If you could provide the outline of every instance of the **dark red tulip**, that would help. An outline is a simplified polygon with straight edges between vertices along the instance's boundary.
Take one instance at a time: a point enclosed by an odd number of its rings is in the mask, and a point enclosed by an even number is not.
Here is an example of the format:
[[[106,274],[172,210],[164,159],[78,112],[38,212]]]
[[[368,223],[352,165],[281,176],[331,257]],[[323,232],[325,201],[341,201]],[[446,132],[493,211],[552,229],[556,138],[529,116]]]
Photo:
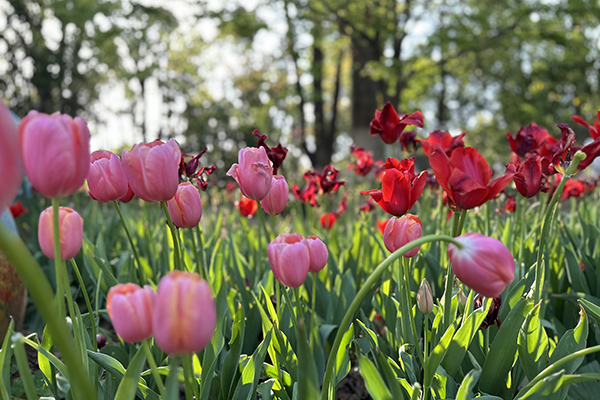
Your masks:
[[[400,136],[400,142],[402,147],[404,151],[410,151],[411,146],[412,147],[412,151],[414,151],[418,148],[419,141],[415,132],[413,131],[403,131],[401,135]]]
[[[364,191],[360,194],[367,194],[372,196],[373,200],[381,206],[388,214],[399,217],[407,213],[421,195],[427,178],[427,171],[423,171],[417,176],[415,176],[414,169],[415,156],[399,161],[394,158],[388,158],[385,164],[385,170],[382,177],[382,190],[376,190]]]
[[[555,171],[561,172],[566,167],[565,163],[570,162],[575,152],[580,151],[586,154],[586,158],[577,165],[577,170],[581,171],[588,167],[600,154],[600,138],[599,138],[584,146],[578,146],[574,145],[576,139],[573,131],[569,128],[567,124],[559,124],[558,127],[561,131],[561,139],[558,146],[552,158],[552,165]]]
[[[316,199],[316,196],[319,190],[319,187],[316,179],[310,179],[304,188],[300,189],[298,185],[294,184],[292,188],[292,192],[297,199],[304,203],[307,203],[314,207],[318,207],[319,205]]]
[[[506,212],[514,213],[516,210],[516,200],[514,196],[507,196],[507,198],[505,204],[505,208]]]
[[[527,127],[521,127],[513,139],[510,133],[505,134],[512,150],[521,157],[525,157],[527,153],[535,153],[543,157],[547,157],[553,155],[553,148],[558,142],[558,140],[550,135],[546,129],[533,123],[532,123]]]
[[[388,144],[394,144],[399,138],[406,126],[411,125],[423,127],[423,116],[421,112],[417,111],[409,115],[406,114],[399,117],[391,103],[387,102],[381,111],[377,110],[375,112],[375,119],[373,119],[370,125],[370,135],[379,135],[384,142]]]
[[[337,178],[339,171],[334,168],[330,165],[327,165],[324,169],[323,173],[321,175],[317,175],[320,186],[323,193],[327,193],[334,192],[339,190],[340,186],[345,185],[345,181],[338,181]]]
[[[496,324],[499,329],[501,324],[499,317],[499,312],[502,301],[501,295],[494,298],[491,305],[487,315],[481,325],[479,330],[486,329],[490,326]],[[484,298],[481,294],[477,294],[474,299],[474,308],[477,309],[483,306]]]
[[[527,198],[530,198],[536,195],[541,191],[546,192],[548,191],[548,187],[546,183],[546,176],[541,172],[543,171],[541,158],[538,156],[528,158],[517,166],[517,170],[513,178],[518,192],[523,196]]]
[[[359,208],[361,212],[367,213],[375,209],[375,205],[372,197],[370,197],[365,204],[364,204]]]
[[[446,153],[449,157],[455,149],[465,147],[464,141],[463,139],[467,132],[463,132],[459,135],[453,136],[448,132],[444,132],[437,130],[432,132],[431,132],[426,140],[423,139],[419,141],[426,155],[429,157],[433,151],[439,148]]]
[[[591,125],[585,121],[579,116],[575,115],[571,117],[573,121],[577,123],[587,127],[589,130],[590,136],[595,140],[599,138],[600,138],[600,110],[596,113],[598,121],[594,121],[594,126]]]
[[[374,165],[373,157],[371,152],[366,151],[364,148],[353,145],[351,147],[351,154],[356,158],[353,162],[349,164],[349,170],[354,171],[356,175],[362,176],[366,176],[370,172]]]
[[[325,213],[320,217],[320,221],[323,228],[328,230],[332,229],[333,226],[337,220],[337,217],[335,213]]]
[[[30,211],[25,207],[24,207],[22,201],[18,201],[9,206],[10,211],[12,215],[15,219],[19,217],[28,213]]]
[[[258,143],[257,147],[264,147],[266,151],[268,158],[272,162],[273,166],[273,173],[275,176],[278,172],[278,169],[281,165],[286,157],[288,149],[284,147],[279,143],[276,147],[270,148],[265,142],[267,135],[261,135],[258,130],[254,130],[253,134],[258,137]]]
[[[509,163],[504,175],[490,182],[493,172],[484,157],[473,148],[467,147],[465,148],[457,148],[452,154],[450,158],[440,149],[435,150],[429,158],[430,164],[439,183],[447,194],[452,208],[465,209],[471,209],[479,206],[493,198],[509,184],[515,172],[515,166]]]

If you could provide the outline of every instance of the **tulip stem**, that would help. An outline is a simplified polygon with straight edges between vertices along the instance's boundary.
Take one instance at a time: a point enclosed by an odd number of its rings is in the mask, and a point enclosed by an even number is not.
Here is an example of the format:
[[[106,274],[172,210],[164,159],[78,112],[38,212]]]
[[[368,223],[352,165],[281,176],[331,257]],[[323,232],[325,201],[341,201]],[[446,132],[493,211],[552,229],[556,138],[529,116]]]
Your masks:
[[[65,301],[64,296],[65,296],[66,266],[64,260],[62,260],[61,252],[60,237],[59,212],[59,198],[52,198],[53,224],[54,251],[55,265],[56,293],[57,315],[64,320],[66,318]]]
[[[424,352],[422,365],[424,369],[424,367],[428,357],[428,349],[429,345],[428,338],[428,314],[424,314],[424,320],[423,318],[424,323],[423,330],[423,354]],[[423,384],[423,400],[427,400],[429,392],[428,386],[426,381],[424,379]]]
[[[184,377],[185,385],[184,383],[185,390],[185,394],[186,400],[194,400],[194,395],[197,390],[194,385],[194,377],[193,366],[191,356],[190,354],[182,356],[182,364],[184,372]]]
[[[465,246],[460,242],[451,237],[443,235],[428,235],[412,241],[403,246],[391,254],[376,267],[361,287],[348,308],[339,326],[332,346],[328,357],[323,381],[321,397],[322,400],[332,399],[329,394],[334,392],[332,385],[333,372],[337,355],[343,336],[351,322],[355,312],[359,307],[364,298],[371,289],[379,280],[382,274],[398,259],[405,253],[413,249],[426,243],[437,241],[443,241],[452,243],[461,249]]]
[[[285,301],[289,309],[294,327],[297,328],[297,321],[296,314],[292,306],[292,305],[288,292],[284,286],[282,289],[284,297],[285,297]]]
[[[202,257],[203,267],[205,278],[208,282],[209,274],[209,266],[207,262],[206,255],[204,249],[204,244],[203,233],[201,225],[199,222],[198,227],[199,243],[200,253]]]
[[[203,268],[200,267],[201,264],[198,252],[193,228],[189,228],[189,232],[191,237],[192,244],[195,260],[195,264],[196,264],[194,269],[201,277],[203,273]],[[209,277],[205,276],[203,277],[205,280]]]
[[[454,280],[454,274],[449,261],[448,260],[447,271],[447,276],[444,297],[444,307],[442,335],[450,325],[452,318],[451,314],[452,306],[452,291]],[[453,216],[452,229],[452,237],[455,238],[461,234],[463,229],[466,213],[465,209],[455,212]]]
[[[122,214],[120,206],[116,199],[113,203],[117,211],[123,226],[127,237],[131,247],[135,260],[139,275],[141,285],[144,285],[146,283],[146,279],[142,264],[141,263],[135,246],[126,223]]]
[[[27,400],[33,400],[38,399],[38,397],[33,378],[29,365],[26,354],[23,341],[24,337],[21,333],[17,332],[11,338],[13,345],[14,354],[16,359],[19,372],[26,394]]]
[[[148,344],[148,339],[142,339],[142,346],[144,351],[153,376],[161,396],[164,396],[165,391],[162,379],[158,371],[157,365]]]
[[[97,343],[96,338],[97,332],[95,318],[89,297],[86,289],[81,275],[77,265],[74,259],[71,259],[71,264],[82,291],[90,319],[90,323],[92,334],[91,343],[92,341],[93,350],[97,352]]]
[[[160,203],[164,214],[165,214],[171,232],[174,248],[174,259],[175,269],[179,270],[183,270],[181,263],[181,256],[179,244],[179,240],[177,235],[176,230],[168,210],[166,202],[162,201]]]
[[[418,344],[418,337],[416,331],[415,321],[414,316],[412,310],[412,297],[410,289],[408,258],[403,257],[404,277],[406,289],[405,291],[410,325],[414,341],[413,343],[417,351],[417,355],[422,365],[424,366],[424,358],[420,347]]]

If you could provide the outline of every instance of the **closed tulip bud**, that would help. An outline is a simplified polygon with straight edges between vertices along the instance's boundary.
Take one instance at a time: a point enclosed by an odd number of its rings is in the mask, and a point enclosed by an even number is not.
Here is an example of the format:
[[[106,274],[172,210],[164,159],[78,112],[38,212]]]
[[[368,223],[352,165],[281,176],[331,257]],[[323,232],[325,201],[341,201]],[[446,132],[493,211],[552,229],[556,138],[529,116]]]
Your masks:
[[[109,151],[94,151],[90,157],[90,168],[87,179],[90,195],[95,199],[101,202],[110,202],[118,200],[126,195],[128,190],[128,182],[119,157],[115,154]]]
[[[149,338],[153,335],[153,328],[152,319],[156,294],[152,288],[147,285],[142,288],[136,284],[132,283],[116,284],[109,290],[107,298],[107,310],[113,324],[115,331],[125,342],[134,343]]]
[[[57,112],[51,115],[30,111],[26,117],[22,119],[18,127],[20,148],[26,174],[34,188],[46,197],[55,198],[65,197],[74,194],[83,184],[88,174],[90,163],[89,145],[90,133],[84,120],[78,117],[74,118]]]
[[[259,201],[263,200],[269,192],[272,182],[273,170],[266,152],[263,147],[257,148],[248,147],[240,150],[238,156],[238,164],[233,164],[227,173],[227,175],[232,177],[237,181],[241,191],[247,197],[254,200]]]
[[[179,165],[181,158],[181,153],[178,145],[172,138],[167,143],[157,140],[150,143],[142,143],[134,145],[130,151],[123,151],[122,156],[122,162],[128,181],[133,193],[145,201],[150,202],[168,201],[175,195],[179,182]]]
[[[180,228],[191,228],[197,226],[202,216],[202,210],[200,194],[191,182],[185,182],[180,184],[174,197],[167,202],[168,210],[174,224],[176,226]]]
[[[292,234],[285,233],[280,235],[268,245],[268,257],[270,266],[276,279],[283,285],[296,288],[302,285],[308,274],[310,265],[310,254],[308,245],[306,239],[301,235],[296,233]]]
[[[431,288],[429,284],[426,279],[423,279],[417,294],[417,303],[419,310],[425,314],[431,313],[433,309],[433,298]]]
[[[408,214],[399,218],[392,217],[386,225],[383,236],[385,246],[390,252],[394,252],[410,242],[414,240],[422,237],[422,223],[418,217],[410,214]],[[404,257],[409,258],[415,256],[421,247],[419,246],[403,254]]]
[[[272,179],[271,187],[266,197],[261,201],[261,206],[265,212],[271,215],[278,215],[283,211],[288,201],[289,188],[284,176],[280,175],[275,175]]]
[[[191,354],[201,351],[210,343],[216,326],[216,309],[211,288],[198,274],[194,273],[175,270],[163,277],[158,284],[157,293],[157,300],[153,315],[153,326],[155,342],[166,354],[177,355]]]
[[[19,188],[22,182],[23,175],[21,161],[19,157],[17,133],[16,125],[13,120],[7,106],[0,99],[0,171],[2,171],[2,184],[0,184],[0,214],[6,205],[7,207],[16,196]]]
[[[59,229],[61,257],[64,261],[76,257],[82,246],[83,234],[83,220],[77,212],[67,207],[59,207]],[[54,241],[53,218],[53,207],[49,207],[40,214],[38,229],[38,239],[42,251],[49,259],[54,259]]]
[[[499,240],[477,233],[466,233],[455,239],[464,245],[462,249],[451,243],[448,251],[452,268],[456,276],[468,287],[486,297],[498,297],[514,279],[515,264],[512,255],[507,247]]]
[[[309,250],[310,257],[309,272],[317,273],[322,270],[325,266],[327,262],[328,258],[328,250],[326,246],[319,237],[315,236],[308,236],[306,240]]]

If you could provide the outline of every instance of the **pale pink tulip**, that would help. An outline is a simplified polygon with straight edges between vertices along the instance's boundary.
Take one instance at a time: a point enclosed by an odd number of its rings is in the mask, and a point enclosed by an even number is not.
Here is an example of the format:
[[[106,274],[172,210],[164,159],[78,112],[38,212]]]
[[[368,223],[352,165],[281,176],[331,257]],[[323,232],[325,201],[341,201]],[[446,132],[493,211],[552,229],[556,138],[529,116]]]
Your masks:
[[[174,197],[170,200],[167,203],[169,213],[175,226],[182,228],[191,228],[197,226],[202,216],[202,208],[200,195],[197,188],[190,182],[185,182],[180,184]]]
[[[326,246],[319,237],[315,236],[307,236],[306,240],[309,250],[310,257],[309,272],[317,273],[322,270],[325,266],[327,262],[328,258],[328,250]]]
[[[152,288],[147,285],[142,288],[136,284],[132,283],[116,284],[109,290],[107,298],[107,310],[113,324],[115,331],[125,342],[134,343],[149,338],[153,335],[153,327],[152,320],[156,294]]]
[[[394,252],[405,245],[414,240],[422,237],[422,224],[419,218],[411,214],[407,214],[399,218],[392,217],[385,227],[383,237],[385,246],[390,252]],[[414,256],[418,253],[420,246],[419,246],[403,254],[404,257],[409,258]]]
[[[265,212],[271,215],[278,215],[283,211],[288,201],[289,189],[288,185],[284,176],[280,175],[273,175],[272,181],[270,189],[266,197],[261,201],[261,206]]]
[[[259,201],[263,200],[267,195],[272,184],[273,170],[264,147],[256,148],[249,147],[239,150],[238,159],[239,164],[233,164],[227,173],[227,175],[232,177],[237,181],[241,191],[247,197],[254,200]]]
[[[77,212],[67,207],[59,207],[59,229],[61,256],[62,260],[68,260],[74,258],[78,253],[82,247],[83,233],[83,220]],[[53,219],[53,207],[49,207],[40,214],[38,228],[38,239],[42,251],[49,259],[54,259],[54,242]]]
[[[23,176],[21,161],[19,155],[19,150],[16,125],[12,118],[8,108],[1,99],[0,102],[0,169],[2,177],[0,187],[0,212],[13,201],[22,182]]]
[[[289,287],[300,287],[308,275],[310,264],[310,254],[308,245],[306,240],[301,234],[291,234],[285,233],[280,235],[271,242],[268,247],[268,260],[275,277],[282,284]]]
[[[128,188],[128,182],[119,157],[115,154],[109,151],[94,151],[90,157],[90,168],[87,180],[90,195],[95,199],[101,202],[109,202],[118,200],[127,194]]]

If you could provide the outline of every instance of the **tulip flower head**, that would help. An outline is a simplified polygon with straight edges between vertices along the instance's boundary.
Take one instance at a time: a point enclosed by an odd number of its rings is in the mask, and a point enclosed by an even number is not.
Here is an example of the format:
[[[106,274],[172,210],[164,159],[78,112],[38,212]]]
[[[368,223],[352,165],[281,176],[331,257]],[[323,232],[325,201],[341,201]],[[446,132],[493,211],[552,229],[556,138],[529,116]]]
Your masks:
[[[2,171],[2,184],[0,184],[0,210],[2,210],[13,201],[22,182],[23,174],[21,162],[19,157],[17,131],[16,125],[13,120],[7,106],[0,99],[0,171]]]
[[[546,178],[542,171],[543,171],[542,162],[539,156],[532,156],[534,157],[529,157],[523,162],[518,165],[516,172],[513,177],[517,190],[521,195],[527,198],[530,198],[536,195],[541,191],[546,192],[548,191],[548,187],[546,183]]]
[[[266,197],[261,201],[261,206],[265,212],[271,215],[278,215],[283,211],[288,201],[289,189],[287,182],[284,176],[280,175],[273,175],[271,187]]]
[[[381,111],[377,110],[375,112],[375,119],[373,119],[370,125],[370,133],[372,136],[379,135],[386,144],[393,144],[398,140],[406,126],[410,125],[414,125],[419,127],[423,127],[423,116],[421,112],[417,111],[412,114],[399,117],[391,103],[387,102]]]
[[[152,288],[147,285],[142,288],[136,284],[132,283],[116,284],[109,290],[107,298],[107,311],[112,321],[115,331],[125,342],[134,343],[149,338],[153,335],[153,329],[152,320],[156,294]]]
[[[74,119],[67,115],[56,113],[49,115],[32,110],[21,121],[18,127],[20,149],[26,174],[34,188],[44,196],[52,198],[60,198],[74,194],[83,184],[88,174],[90,163],[89,143],[90,135],[88,128],[84,120],[78,117]]]
[[[197,226],[202,216],[202,207],[200,194],[194,185],[188,181],[180,184],[174,197],[167,202],[167,205],[169,213],[175,226],[179,228],[191,228]]]
[[[195,273],[173,270],[162,278],[158,284],[156,301],[153,314],[153,327],[155,342],[166,354],[176,355],[192,354],[202,350],[210,343],[216,326],[216,308],[210,285]]]
[[[259,201],[263,200],[267,195],[272,184],[273,170],[264,147],[256,148],[252,148],[248,147],[240,150],[238,154],[238,164],[233,164],[227,173],[227,175],[232,177],[237,181],[241,191],[247,197],[254,200]]]
[[[135,196],[130,186],[128,184],[128,188],[126,194],[118,200],[124,203],[127,203],[131,201]]]
[[[94,151],[90,157],[90,168],[87,179],[90,196],[95,199],[102,202],[111,202],[119,199],[123,197],[127,194],[129,186],[121,161],[117,155],[109,151]]]
[[[430,133],[427,140],[419,140],[419,142],[422,146],[425,153],[428,157],[438,148],[445,152],[449,157],[456,148],[465,147],[463,139],[467,132],[463,132],[456,136],[452,136],[448,131],[444,132],[437,130]]]
[[[337,215],[334,213],[324,213],[320,218],[320,222],[323,228],[324,229],[331,230],[337,220]]]
[[[544,127],[531,123],[529,126],[520,128],[514,138],[509,132],[505,135],[513,152],[522,157],[526,156],[529,154],[544,157],[552,156],[554,146],[556,146],[558,142],[557,138],[552,137]]]
[[[310,257],[309,272],[317,273],[322,270],[325,266],[327,262],[328,258],[328,250],[326,246],[319,237],[313,235],[306,237],[306,240],[309,250]]]
[[[296,233],[292,234],[285,233],[280,235],[271,242],[268,247],[268,260],[275,277],[280,283],[286,286],[296,288],[302,285],[309,271],[311,258],[307,240],[301,235]]]
[[[122,156],[122,162],[128,181],[133,193],[145,201],[150,202],[168,201],[174,196],[177,190],[179,182],[179,166],[181,158],[180,150],[178,145],[172,138],[167,143],[157,140],[150,143],[140,143],[135,145],[128,151],[123,151]]]
[[[419,310],[425,314],[431,313],[433,309],[433,299],[431,287],[426,279],[423,279],[417,294],[417,298],[416,299]]]
[[[62,260],[68,260],[74,258],[80,250],[82,246],[83,234],[83,220],[77,212],[67,207],[59,207],[59,229],[61,256]],[[49,259],[54,259],[54,241],[53,218],[53,207],[49,207],[40,214],[38,229],[38,239],[42,251]]]
[[[586,127],[589,129],[590,136],[591,136],[593,140],[600,138],[600,110],[598,110],[596,114],[597,118],[597,121],[594,121],[594,125],[593,126],[585,121],[579,116],[575,115],[571,117],[573,121]]]
[[[399,218],[393,217],[391,218],[385,227],[383,235],[384,243],[389,252],[393,252],[412,241],[421,237],[422,237],[422,222],[418,217],[411,214],[408,214]],[[409,258],[415,256],[421,247],[419,246],[403,254],[404,257]]]
[[[241,215],[246,218],[253,215],[257,212],[258,208],[258,202],[248,198],[242,194],[236,206],[239,210]]]
[[[477,233],[466,233],[455,239],[464,245],[460,248],[450,243],[448,251],[452,269],[460,281],[473,290],[486,297],[498,297],[514,279],[515,263],[509,249],[499,240]]]

